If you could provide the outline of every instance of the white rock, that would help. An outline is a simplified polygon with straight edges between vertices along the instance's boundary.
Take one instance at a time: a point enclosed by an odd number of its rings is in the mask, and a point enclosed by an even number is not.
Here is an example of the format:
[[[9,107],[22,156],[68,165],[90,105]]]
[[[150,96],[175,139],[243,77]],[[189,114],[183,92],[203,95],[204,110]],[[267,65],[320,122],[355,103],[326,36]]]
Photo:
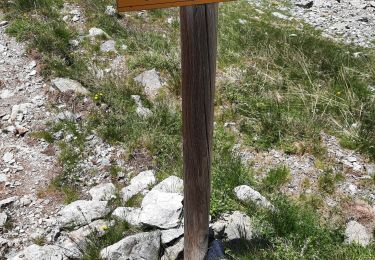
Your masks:
[[[92,200],[99,201],[108,201],[114,198],[116,198],[116,189],[115,185],[111,183],[106,183],[108,184],[101,184],[90,189],[89,194],[91,195],[92,199]]]
[[[10,258],[10,260],[63,260],[67,259],[62,252],[62,250],[57,246],[45,245],[47,246],[39,246],[34,244],[26,248],[14,256],[14,257]]]
[[[0,201],[0,208],[2,208],[11,204],[18,200],[19,197],[17,196],[12,196],[14,197],[10,197],[6,199]]]
[[[251,220],[246,214],[236,211],[231,214],[224,214],[218,221],[211,225],[211,227],[217,237],[223,238],[229,241],[237,239],[242,239],[251,240],[253,232],[252,223],[251,225]]]
[[[101,250],[100,255],[102,259],[107,260],[120,260],[131,259],[158,260],[160,251],[160,238],[161,234],[160,231],[154,231],[156,232],[141,233],[127,237],[112,245],[108,247]]]
[[[89,35],[90,37],[94,37],[105,36],[106,38],[110,38],[108,34],[101,29],[99,28],[91,28],[89,31]]]
[[[262,207],[270,210],[274,210],[274,206],[263,196],[257,191],[246,185],[242,185],[237,187],[233,190],[237,198],[243,202],[252,202]]]
[[[0,183],[7,182],[8,180],[7,176],[4,174],[0,174]]]
[[[65,78],[56,78],[51,81],[53,87],[60,91],[64,93],[64,92],[73,91],[80,94],[85,95],[89,94],[89,91],[83,87],[80,83],[74,80],[69,79]]]
[[[107,206],[108,202],[104,201],[88,201],[80,200],[72,203],[66,206],[59,211],[57,220],[61,227],[65,227],[80,226],[88,224],[95,220],[105,217],[109,213],[110,209]]]
[[[8,163],[12,161],[14,158],[14,157],[13,153],[9,152],[6,152],[3,156],[3,158],[2,158],[4,162],[4,163]]]
[[[28,113],[29,108],[33,107],[33,104],[29,103],[21,103],[23,104],[14,105],[12,108],[11,116],[10,117],[10,121],[22,121],[23,117]]]
[[[1,21],[0,23],[0,27],[2,27],[8,25],[8,21]]]
[[[116,42],[113,40],[109,40],[105,41],[105,42],[101,44],[100,48],[101,52],[116,52]]]
[[[162,231],[161,236],[161,241],[163,245],[169,244],[170,243],[184,235],[184,228],[182,227],[179,228],[166,230]]]
[[[130,185],[122,189],[121,194],[122,192],[122,197],[125,202],[127,201],[135,195],[146,189],[150,186],[155,184],[156,183],[155,172],[151,170],[147,171],[145,171],[140,173],[130,181]]]
[[[121,220],[125,221],[131,225],[134,226],[139,226],[141,225],[139,216],[140,216],[141,209],[140,208],[126,207],[118,207],[113,211],[112,216]]]
[[[168,193],[176,193],[183,194],[184,187],[183,184],[183,180],[180,178],[176,176],[171,176],[161,182],[155,186],[152,190],[155,190]]]
[[[174,228],[180,225],[181,223],[183,205],[182,204],[183,198],[180,194],[174,193],[169,193],[161,192],[156,190],[152,190],[145,196],[142,202],[141,212],[140,217],[140,222],[145,225],[150,226],[157,227],[163,229],[169,229]]]
[[[147,71],[146,71],[134,78],[135,82],[136,82],[142,85],[146,94],[151,100],[155,99],[159,91],[162,87],[162,83],[160,77],[158,73],[155,69]]]
[[[355,221],[351,221],[347,223],[345,233],[345,241],[350,244],[352,243],[356,243],[363,246],[367,246],[370,242],[371,240],[371,236],[363,225]]]
[[[4,212],[0,212],[0,228],[2,228],[5,224],[8,218],[7,214]]]
[[[2,91],[1,90],[0,97],[2,99],[6,99],[14,96],[14,93],[7,89],[6,89]]]
[[[140,117],[147,118],[151,116],[152,115],[152,111],[149,109],[143,106],[142,102],[139,95],[131,95],[132,98],[135,102],[137,106],[136,111],[136,112]]]
[[[110,16],[112,16],[116,15],[117,12],[115,8],[114,7],[110,5],[111,6],[107,6],[106,9],[105,13]]]

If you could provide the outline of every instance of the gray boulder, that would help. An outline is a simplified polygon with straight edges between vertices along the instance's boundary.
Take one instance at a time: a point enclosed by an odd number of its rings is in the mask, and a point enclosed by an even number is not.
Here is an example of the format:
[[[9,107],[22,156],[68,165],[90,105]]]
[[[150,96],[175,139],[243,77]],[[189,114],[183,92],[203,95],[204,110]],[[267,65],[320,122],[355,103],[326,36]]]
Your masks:
[[[51,81],[52,85],[52,87],[64,93],[70,91],[84,95],[88,95],[89,93],[90,92],[86,89],[77,81],[65,78],[56,78]]]
[[[120,207],[118,208],[117,208],[113,211],[112,216],[118,219],[125,221],[131,225],[134,226],[139,226],[141,225],[139,216],[140,216],[141,209],[137,208],[129,207]]]
[[[159,91],[162,87],[163,85],[160,78],[159,73],[154,69],[152,70],[146,71],[134,78],[134,81],[142,85],[147,96],[152,100],[156,97]]]
[[[80,200],[72,203],[66,206],[59,211],[57,220],[61,227],[70,227],[87,225],[93,221],[104,217],[111,211],[107,206],[108,201],[88,201]]]
[[[156,232],[141,233],[127,237],[112,245],[108,247],[101,250],[100,254],[101,258],[105,260],[136,259],[158,260],[160,251],[160,238],[161,234],[160,231],[154,231]]]
[[[102,29],[93,27],[89,31],[89,37],[101,37],[110,38],[110,37],[107,33],[102,30]]]
[[[61,249],[57,246],[47,245],[43,246],[39,246],[34,244],[26,248],[20,252],[15,255],[14,257],[10,258],[10,260],[64,260],[68,258],[63,254],[63,253]]]
[[[161,236],[161,241],[163,245],[166,245],[170,243],[184,235],[184,228],[182,227],[179,228],[166,230],[162,231]]]
[[[183,198],[180,194],[174,193],[169,193],[161,192],[156,190],[152,190],[145,196],[142,202],[140,217],[140,222],[147,226],[151,226],[156,227],[162,229],[169,229],[174,228],[180,226],[181,222],[183,206],[182,204]]]
[[[171,176],[161,182],[155,186],[152,190],[155,190],[168,193],[176,193],[183,194],[184,187],[183,184],[183,180],[180,178],[176,176]]]
[[[218,221],[211,225],[211,227],[214,232],[216,237],[221,238],[228,241],[239,239],[251,240],[253,236],[253,229],[251,220],[246,214],[236,211],[231,214],[224,214]]]
[[[116,46],[115,48],[116,42],[113,40],[109,40],[105,41],[105,42],[101,44],[100,48],[101,52],[107,53],[108,52],[116,52]]]
[[[351,221],[347,223],[345,233],[345,242],[349,244],[355,243],[363,246],[367,246],[371,241],[372,237],[371,234],[369,234],[364,226],[356,221]]]
[[[145,171],[140,173],[130,181],[130,185],[122,189],[121,194],[122,192],[122,197],[125,202],[137,194],[146,189],[150,186],[155,184],[156,183],[155,172],[151,170],[147,171]]]
[[[116,188],[114,184],[110,183],[105,183],[107,184],[101,184],[90,189],[89,192],[92,198],[92,200],[99,201],[108,201],[114,198],[116,198]]]
[[[237,198],[241,201],[246,203],[251,202],[252,202],[261,207],[271,210],[275,210],[274,206],[263,196],[257,191],[246,185],[242,185],[237,187],[233,190]]]

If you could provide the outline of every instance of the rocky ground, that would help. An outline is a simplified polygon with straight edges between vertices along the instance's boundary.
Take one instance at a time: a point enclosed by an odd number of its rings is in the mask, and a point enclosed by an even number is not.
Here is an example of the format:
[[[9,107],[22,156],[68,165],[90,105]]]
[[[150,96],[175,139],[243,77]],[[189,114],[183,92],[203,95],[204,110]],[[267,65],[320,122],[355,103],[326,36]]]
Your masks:
[[[71,111],[69,104],[55,97],[61,95],[83,95],[86,107],[93,106],[88,91],[77,82],[66,79],[53,79],[50,83],[40,76],[38,62],[28,55],[24,45],[7,36],[4,31],[8,24],[0,17],[0,147],[0,259],[76,259],[81,257],[93,234],[101,237],[113,224],[113,220],[121,219],[136,227],[152,227],[153,231],[133,234],[108,247],[101,250],[100,254],[103,259],[129,258],[134,259],[159,259],[161,251],[164,259],[176,259],[183,251],[183,237],[182,214],[183,210],[182,179],[172,176],[157,184],[154,170],[124,161],[124,152],[121,148],[104,143],[93,131],[85,137],[85,160],[80,163],[81,172],[94,174],[82,174],[80,199],[65,206],[59,197],[50,195],[40,196],[47,188],[51,181],[62,170],[58,161],[59,150],[47,142],[34,139],[32,134],[44,129],[47,123],[69,118],[78,121],[85,117],[85,109]],[[355,241],[364,245],[370,243],[375,222],[375,194],[372,188],[363,184],[364,180],[374,178],[375,165],[360,154],[341,148],[336,138],[322,133],[322,139],[333,166],[347,173],[339,187],[340,196],[326,197],[326,203],[334,208],[346,195],[357,200],[346,213],[349,220],[346,231],[347,241]],[[283,19],[290,19],[281,12],[290,11],[292,15],[322,30],[331,37],[340,37],[346,42],[371,47],[375,38],[375,1],[325,1],[296,1],[293,7],[280,8],[280,13],[273,14]],[[256,175],[260,179],[272,168],[281,164],[290,167],[292,177],[284,192],[295,197],[303,192],[310,193],[317,190],[318,176],[324,171],[318,167],[317,159],[310,155],[289,155],[281,151],[274,150],[256,153],[239,146],[238,151],[244,160],[262,174]],[[211,226],[216,237],[226,240],[234,240],[240,237],[251,238],[254,231],[249,217],[237,211],[223,216]],[[250,201],[269,210],[275,210],[274,206],[264,197],[249,186],[242,185],[233,190],[239,200],[246,202]],[[151,96],[163,85],[156,70],[149,70],[134,79],[145,87],[145,92]],[[81,24],[85,21],[78,7],[62,10],[65,22]],[[110,202],[117,198],[125,203],[141,193],[142,198],[140,207],[114,207]],[[122,170],[116,177],[119,182],[113,183],[108,168],[114,160]],[[134,96],[138,114],[146,117],[152,112],[143,106],[138,95]],[[105,40],[101,46],[101,52],[115,51],[114,40]],[[104,32],[97,28],[92,28],[88,33],[92,36],[103,36]],[[68,140],[74,137],[61,132],[56,138]],[[302,185],[307,177],[312,184],[307,188]],[[50,101],[57,101],[57,109],[50,106]],[[122,62],[121,56],[116,61]]]

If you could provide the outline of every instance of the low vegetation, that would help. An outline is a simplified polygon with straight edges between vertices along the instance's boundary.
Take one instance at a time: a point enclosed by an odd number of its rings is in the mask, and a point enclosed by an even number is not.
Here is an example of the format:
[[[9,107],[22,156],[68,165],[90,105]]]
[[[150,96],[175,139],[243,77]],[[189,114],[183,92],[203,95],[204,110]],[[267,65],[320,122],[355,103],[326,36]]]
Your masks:
[[[375,160],[375,101],[367,86],[375,84],[375,54],[373,50],[335,43],[321,37],[319,32],[307,26],[299,30],[294,22],[281,21],[271,15],[272,7],[261,13],[245,1],[223,4],[220,9],[218,85],[215,108],[215,130],[211,214],[214,219],[222,213],[239,209],[261,223],[259,236],[254,242],[227,246],[228,257],[235,259],[374,259],[375,246],[365,248],[355,245],[343,245],[343,231],[332,226],[321,219],[312,205],[319,204],[305,198],[300,200],[283,197],[278,192],[290,179],[290,170],[285,166],[271,169],[262,180],[254,178],[252,166],[244,165],[235,148],[238,144],[256,151],[265,151],[273,148],[282,150],[288,154],[311,154],[324,161],[326,153],[321,141],[321,131],[339,137],[343,146],[365,153],[371,160]],[[60,160],[63,170],[51,185],[64,193],[66,204],[79,197],[79,163],[83,158],[85,135],[93,129],[107,142],[125,147],[129,160],[137,160],[138,156],[146,157],[161,179],[173,174],[181,176],[182,164],[179,45],[178,12],[174,9],[147,12],[147,24],[142,17],[132,13],[126,17],[112,17],[105,14],[105,6],[115,3],[110,0],[71,0],[66,3],[78,3],[84,12],[86,23],[85,34],[91,26],[101,28],[116,40],[117,46],[127,46],[118,53],[126,56],[128,69],[124,75],[95,79],[93,69],[107,66],[112,58],[109,53],[106,60],[94,60],[91,56],[106,56],[99,53],[98,43],[83,39],[80,52],[69,43],[80,35],[78,29],[64,23],[59,13],[64,1],[46,0],[19,0],[0,2],[0,7],[5,9],[11,22],[6,32],[18,39],[29,43],[29,53],[40,59],[43,65],[42,71],[46,77],[61,76],[78,80],[91,91],[96,106],[82,125],[67,121],[52,126],[44,132],[35,135],[60,147]],[[279,210],[273,213],[255,209],[254,205],[239,203],[233,194],[233,188],[243,184],[251,185],[271,198]],[[166,81],[167,89],[152,103],[132,79],[137,73],[153,68],[157,69]],[[118,223],[103,236],[92,241],[83,259],[99,259],[99,249],[114,243],[130,231],[127,223]],[[332,194],[343,175],[326,170],[318,179],[319,193]],[[146,119],[137,115],[132,95],[140,95],[144,105],[152,110],[152,116]],[[53,135],[60,131],[72,137],[69,141],[56,139]],[[140,198],[136,197],[128,202],[128,206],[140,205]],[[226,122],[234,122],[237,131],[225,126]],[[307,189],[312,184],[307,180],[304,184]],[[119,170],[113,167],[113,175]],[[168,18],[173,18],[171,23],[166,22]]]

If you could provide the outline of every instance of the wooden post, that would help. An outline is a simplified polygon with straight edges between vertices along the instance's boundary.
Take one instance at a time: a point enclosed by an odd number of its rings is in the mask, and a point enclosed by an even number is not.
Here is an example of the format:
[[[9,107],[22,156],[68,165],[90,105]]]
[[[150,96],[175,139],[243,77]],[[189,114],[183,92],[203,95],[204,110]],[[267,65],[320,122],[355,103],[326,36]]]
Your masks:
[[[209,218],[211,183],[211,169],[213,126],[217,47],[217,26],[218,4],[205,4],[180,8],[182,55],[182,85],[183,129],[184,173],[184,225],[185,231],[184,260],[203,260],[207,252],[208,244]]]

